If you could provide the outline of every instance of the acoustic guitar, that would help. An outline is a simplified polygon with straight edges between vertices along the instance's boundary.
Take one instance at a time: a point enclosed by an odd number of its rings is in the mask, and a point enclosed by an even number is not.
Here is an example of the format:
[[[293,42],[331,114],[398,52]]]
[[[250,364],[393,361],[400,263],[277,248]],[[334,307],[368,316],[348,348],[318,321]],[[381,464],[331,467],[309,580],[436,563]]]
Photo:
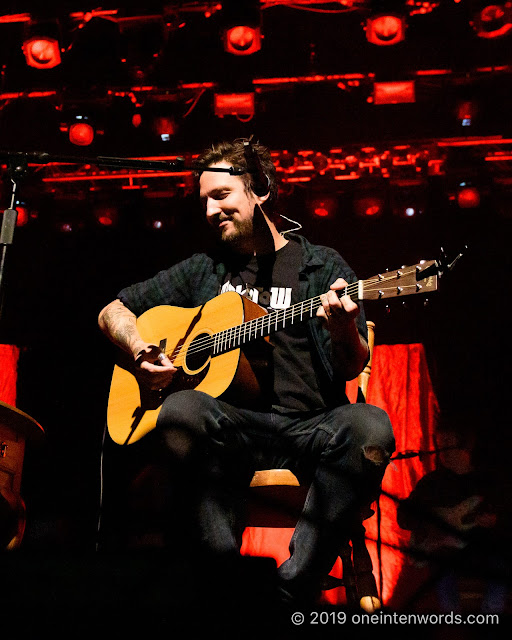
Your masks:
[[[178,370],[168,388],[154,392],[140,384],[131,358],[124,353],[114,368],[108,402],[107,421],[109,435],[117,444],[126,445],[138,441],[154,428],[163,402],[169,395],[184,389],[194,389],[231,402],[234,397],[241,406],[253,406],[261,396],[265,383],[266,351],[270,348],[267,342],[270,335],[293,324],[314,318],[321,304],[320,295],[270,313],[244,296],[230,290],[195,308],[183,308],[164,305],[155,307],[142,314],[137,320],[137,327],[143,340],[160,346]],[[348,295],[354,300],[374,300],[430,292],[437,289],[438,279],[437,261],[430,260],[358,281],[337,292],[339,296]]]

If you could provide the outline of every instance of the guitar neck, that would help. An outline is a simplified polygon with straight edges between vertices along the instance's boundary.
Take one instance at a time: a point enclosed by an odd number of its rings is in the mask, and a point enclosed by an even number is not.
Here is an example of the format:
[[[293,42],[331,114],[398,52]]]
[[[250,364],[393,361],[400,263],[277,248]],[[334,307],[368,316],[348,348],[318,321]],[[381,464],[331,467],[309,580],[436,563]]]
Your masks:
[[[434,259],[399,269],[393,272],[386,272],[365,280],[360,280],[348,285],[344,289],[337,291],[339,297],[347,295],[354,301],[366,299],[380,299],[429,292],[437,289],[437,275],[433,273],[436,264]],[[239,348],[253,340],[266,337],[295,323],[299,323],[314,317],[321,304],[321,295],[309,299],[245,322],[220,332],[213,336],[213,351],[215,355],[229,350]]]
[[[395,271],[377,275],[367,280],[359,280],[336,292],[339,297],[347,295],[353,300],[374,300],[434,291],[437,287],[437,275],[430,275],[435,265],[435,260],[429,260],[407,267],[403,267]],[[292,305],[284,309],[280,309],[217,333],[213,337],[213,344],[214,354],[239,348],[257,338],[264,338],[291,325],[315,317],[318,309],[322,304],[320,295]]]

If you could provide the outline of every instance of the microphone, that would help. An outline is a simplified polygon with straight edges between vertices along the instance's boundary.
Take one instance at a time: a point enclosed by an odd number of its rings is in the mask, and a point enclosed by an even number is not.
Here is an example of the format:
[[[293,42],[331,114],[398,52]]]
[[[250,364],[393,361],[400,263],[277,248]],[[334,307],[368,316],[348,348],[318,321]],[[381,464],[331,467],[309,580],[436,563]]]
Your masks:
[[[252,181],[252,189],[255,195],[262,197],[269,193],[270,187],[270,182],[268,177],[264,172],[259,158],[250,141],[250,140],[243,142],[244,148],[244,155],[247,166],[247,172],[251,175]]]

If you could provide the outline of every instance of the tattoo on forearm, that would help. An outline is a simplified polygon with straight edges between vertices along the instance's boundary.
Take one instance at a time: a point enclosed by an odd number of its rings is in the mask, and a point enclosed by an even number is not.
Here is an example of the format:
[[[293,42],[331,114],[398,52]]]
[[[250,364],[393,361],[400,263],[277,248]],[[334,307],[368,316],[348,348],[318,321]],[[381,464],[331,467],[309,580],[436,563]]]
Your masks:
[[[126,350],[130,351],[135,343],[141,339],[136,328],[136,318],[129,310],[124,307],[113,306],[106,311],[103,317],[103,321],[108,331],[109,336],[111,340]]]

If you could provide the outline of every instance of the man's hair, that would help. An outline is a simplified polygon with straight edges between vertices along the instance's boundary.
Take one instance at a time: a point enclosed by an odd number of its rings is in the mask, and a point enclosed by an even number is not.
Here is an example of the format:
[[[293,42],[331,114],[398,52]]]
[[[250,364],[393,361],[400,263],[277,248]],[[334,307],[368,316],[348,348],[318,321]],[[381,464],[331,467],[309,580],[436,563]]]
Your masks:
[[[237,139],[232,142],[225,141],[213,144],[200,155],[196,162],[198,176],[202,174],[201,167],[205,168],[222,161],[229,163],[234,168],[243,170],[247,170],[247,164],[244,152],[244,143],[248,139]],[[270,151],[260,143],[251,143],[252,147],[257,155],[263,171],[268,178],[270,195],[265,204],[268,204],[269,209],[269,213],[272,213],[278,194],[278,185],[276,169],[271,157]],[[247,192],[253,189],[253,179],[250,173],[244,173],[239,176],[243,181]]]

